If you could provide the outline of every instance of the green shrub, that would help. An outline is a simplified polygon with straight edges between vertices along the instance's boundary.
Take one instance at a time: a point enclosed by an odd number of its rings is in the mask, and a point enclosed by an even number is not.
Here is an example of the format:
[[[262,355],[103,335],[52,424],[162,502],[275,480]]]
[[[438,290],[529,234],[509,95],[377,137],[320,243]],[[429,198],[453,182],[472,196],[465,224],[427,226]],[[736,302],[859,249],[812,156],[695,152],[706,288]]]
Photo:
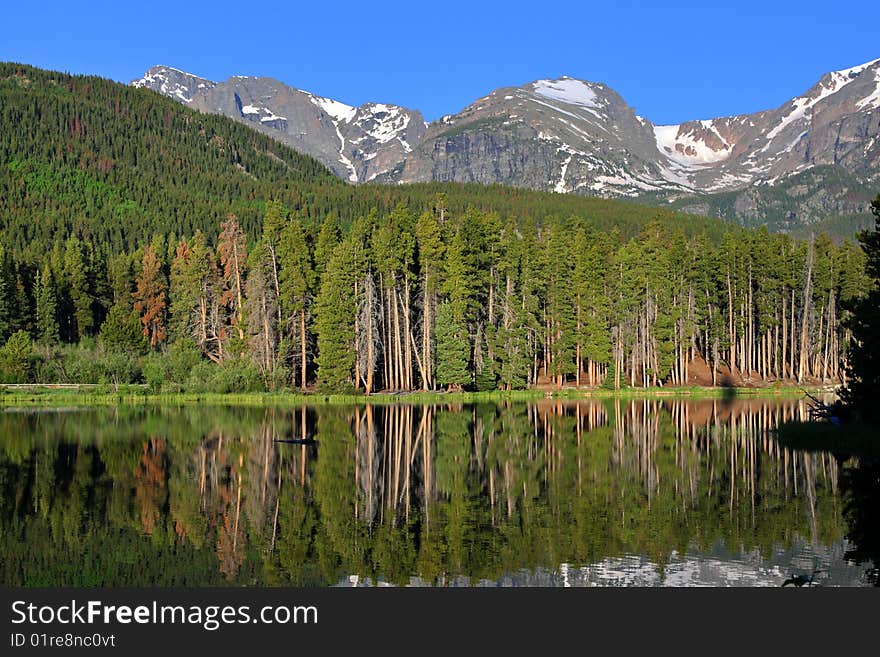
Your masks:
[[[289,388],[291,380],[291,369],[285,366],[280,366],[264,374],[265,387],[271,391],[277,391]]]
[[[186,381],[185,388],[187,392],[194,392],[199,393],[212,392],[212,381],[217,365],[206,360],[204,360],[193,367]]]
[[[4,383],[27,383],[34,368],[35,356],[32,341],[27,332],[20,330],[11,335],[4,346],[0,350],[0,376]]]
[[[192,340],[186,339],[171,344],[165,353],[152,353],[145,357],[142,362],[143,377],[146,383],[155,391],[183,391],[190,380],[193,369],[204,362],[201,352],[196,344]]]
[[[212,376],[209,383],[209,392],[220,393],[260,392],[266,389],[261,375],[257,367],[248,359],[241,358],[226,361],[214,367]]]

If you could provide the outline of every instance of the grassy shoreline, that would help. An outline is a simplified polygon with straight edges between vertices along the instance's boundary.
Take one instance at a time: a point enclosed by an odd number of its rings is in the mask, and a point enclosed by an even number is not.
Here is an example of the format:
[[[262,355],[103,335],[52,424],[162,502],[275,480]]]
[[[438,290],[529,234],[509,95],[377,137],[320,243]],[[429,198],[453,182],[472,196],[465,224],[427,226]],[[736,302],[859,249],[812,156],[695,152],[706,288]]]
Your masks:
[[[364,404],[431,403],[516,402],[550,399],[569,401],[588,399],[643,399],[666,398],[717,399],[775,397],[804,397],[804,389],[811,393],[828,392],[828,388],[803,388],[796,386],[780,386],[765,388],[672,387],[647,389],[631,388],[618,390],[598,389],[526,390],[520,391],[375,393],[368,396],[363,394],[325,394],[314,392],[303,393],[298,391],[248,393],[156,393],[143,387],[121,386],[116,390],[111,386],[94,386],[86,389],[42,387],[36,385],[28,389],[0,387],[0,407],[18,406],[31,407],[143,405],[188,405],[192,404],[242,406],[279,406]]]

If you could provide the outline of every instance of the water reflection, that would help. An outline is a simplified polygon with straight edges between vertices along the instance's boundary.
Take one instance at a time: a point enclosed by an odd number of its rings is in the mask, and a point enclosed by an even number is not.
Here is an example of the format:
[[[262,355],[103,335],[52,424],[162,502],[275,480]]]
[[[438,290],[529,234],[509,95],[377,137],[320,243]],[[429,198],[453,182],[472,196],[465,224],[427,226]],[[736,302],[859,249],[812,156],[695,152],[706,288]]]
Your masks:
[[[822,568],[825,585],[866,583],[873,575],[872,527],[865,521],[862,500],[876,495],[855,458],[841,463],[829,454],[794,452],[777,444],[772,431],[783,420],[808,418],[806,404],[796,400],[689,401],[656,399],[487,405],[405,405],[284,409],[216,408],[106,409],[69,413],[6,412],[0,418],[0,582],[6,585],[304,585],[355,584],[654,585],[778,585],[792,574]],[[275,442],[293,439],[318,443],[294,444]]]

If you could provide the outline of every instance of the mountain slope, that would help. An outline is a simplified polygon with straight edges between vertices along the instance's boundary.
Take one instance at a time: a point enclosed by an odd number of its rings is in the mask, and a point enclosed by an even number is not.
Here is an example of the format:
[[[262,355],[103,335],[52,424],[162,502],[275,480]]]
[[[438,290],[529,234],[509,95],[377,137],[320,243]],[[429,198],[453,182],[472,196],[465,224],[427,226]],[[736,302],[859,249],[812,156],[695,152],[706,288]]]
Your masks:
[[[17,247],[26,248],[34,242],[51,241],[53,235],[79,232],[118,244],[133,244],[157,231],[190,234],[197,228],[213,232],[220,219],[233,211],[250,227],[261,221],[259,209],[251,206],[253,199],[267,199],[313,185],[344,186],[318,162],[224,117],[194,113],[166,98],[96,77],[72,76],[16,64],[0,64],[0,224]]]
[[[802,96],[793,99],[776,110],[672,126],[654,127],[659,149],[670,159],[681,164],[696,191],[730,191],[751,183],[770,185],[815,166],[840,165],[852,173],[876,172],[880,147],[877,139],[880,125],[880,59],[856,67],[827,74]]]

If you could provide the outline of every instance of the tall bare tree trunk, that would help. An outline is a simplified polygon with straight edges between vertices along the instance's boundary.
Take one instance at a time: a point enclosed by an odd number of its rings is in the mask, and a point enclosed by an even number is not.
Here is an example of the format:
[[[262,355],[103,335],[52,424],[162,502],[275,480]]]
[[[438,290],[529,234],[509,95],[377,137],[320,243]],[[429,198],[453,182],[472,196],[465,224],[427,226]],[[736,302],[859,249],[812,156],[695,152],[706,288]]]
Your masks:
[[[394,333],[395,349],[396,353],[395,358],[395,370],[398,390],[404,388],[405,384],[403,357],[401,341],[401,326],[399,308],[399,298],[396,279],[392,294],[392,300],[394,311]]]
[[[406,371],[406,389],[411,391],[414,387],[413,383],[412,358],[411,343],[410,339],[411,333],[410,306],[410,290],[409,279],[405,276],[404,291],[404,330],[405,334],[404,341],[405,345]]]
[[[233,240],[233,257],[235,273],[235,280],[237,304],[237,320],[236,322],[240,339],[244,339],[243,316],[242,287],[241,266],[240,268],[237,240]]]
[[[734,320],[733,292],[732,288],[730,270],[728,266],[727,277],[728,303],[728,318],[729,356],[729,364],[731,371],[731,377],[735,376],[736,362],[736,337]]]
[[[301,389],[305,391],[307,383],[307,369],[306,346],[306,316],[305,305],[304,305],[300,312],[300,345],[301,367]]]
[[[800,353],[798,375],[798,383],[801,383],[804,377],[808,373],[807,368],[809,328],[809,320],[810,304],[812,292],[812,274],[814,254],[814,246],[811,238],[808,249],[807,268],[804,290],[804,298],[802,320],[800,346]]]
[[[427,391],[431,388],[431,349],[430,344],[431,316],[431,307],[430,296],[428,286],[428,273],[426,267],[423,286],[423,316],[422,347],[422,353],[424,364],[423,389]]]

